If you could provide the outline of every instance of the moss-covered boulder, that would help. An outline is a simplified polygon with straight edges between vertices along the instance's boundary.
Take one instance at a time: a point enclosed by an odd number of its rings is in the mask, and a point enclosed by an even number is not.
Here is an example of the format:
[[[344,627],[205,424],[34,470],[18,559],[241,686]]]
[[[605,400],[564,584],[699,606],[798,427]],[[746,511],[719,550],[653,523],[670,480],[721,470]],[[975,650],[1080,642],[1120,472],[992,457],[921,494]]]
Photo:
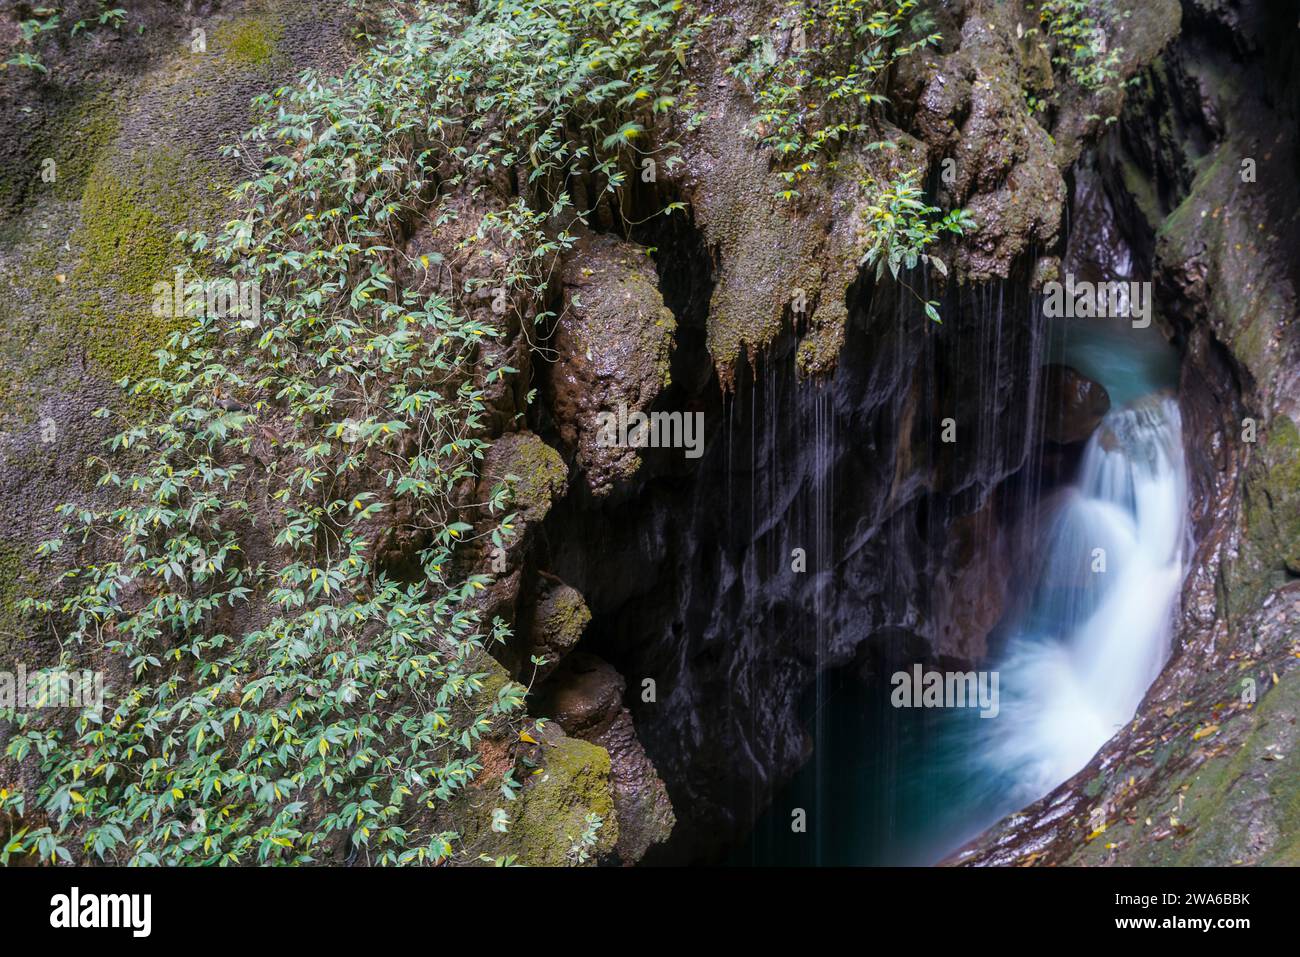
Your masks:
[[[556,724],[525,733],[537,743],[529,747],[531,767],[513,800],[504,799],[499,789],[500,777],[488,773],[452,806],[448,822],[460,830],[461,844],[482,858],[507,859],[524,866],[555,866],[594,865],[613,851],[618,838],[619,824],[614,804],[609,753],[597,745],[564,735]]]
[[[637,737],[632,716],[622,702],[626,681],[611,665],[594,655],[580,652],[568,657],[548,682],[540,698],[541,705],[571,735],[601,746],[610,756],[614,803],[620,825],[615,848],[621,861],[629,864],[640,860],[653,845],[667,841],[677,822],[665,785]]]
[[[552,340],[557,359],[548,369],[552,407],[564,445],[573,452],[584,479],[595,494],[604,495],[636,473],[640,461],[637,449],[606,442],[600,420],[602,413],[623,417],[647,410],[670,379],[670,364],[676,321],[661,296],[653,263],[645,249],[611,235],[587,237],[567,260],[562,275],[564,303]]]
[[[547,664],[538,667],[538,678],[543,679],[578,643],[591,619],[591,613],[581,593],[571,586],[550,578],[543,580],[540,592],[535,598],[529,632],[530,657],[546,658]]]
[[[559,454],[534,433],[528,431],[506,432],[494,439],[486,455],[480,472],[479,497],[484,498],[500,482],[509,488],[508,500],[524,523],[534,523],[543,519],[567,486],[568,470]]]
[[[609,753],[599,746],[579,739],[563,737],[544,750],[542,770],[521,794],[521,806],[515,817],[519,858],[526,864],[553,866],[574,863],[584,834],[591,834],[591,815],[598,815],[601,825],[589,850],[593,862],[613,849],[617,842],[619,828],[611,786]]]

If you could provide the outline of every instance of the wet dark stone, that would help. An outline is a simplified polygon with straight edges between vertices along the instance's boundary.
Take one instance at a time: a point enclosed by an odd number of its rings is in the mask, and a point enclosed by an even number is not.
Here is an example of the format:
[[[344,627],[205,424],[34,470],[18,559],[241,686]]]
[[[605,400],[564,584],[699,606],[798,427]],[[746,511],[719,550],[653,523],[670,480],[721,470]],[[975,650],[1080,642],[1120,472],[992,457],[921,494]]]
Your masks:
[[[1059,444],[1071,444],[1084,441],[1093,433],[1111,407],[1110,397],[1102,385],[1082,375],[1071,367],[1059,364],[1052,364],[1046,368],[1045,387],[1046,419],[1044,437]]]

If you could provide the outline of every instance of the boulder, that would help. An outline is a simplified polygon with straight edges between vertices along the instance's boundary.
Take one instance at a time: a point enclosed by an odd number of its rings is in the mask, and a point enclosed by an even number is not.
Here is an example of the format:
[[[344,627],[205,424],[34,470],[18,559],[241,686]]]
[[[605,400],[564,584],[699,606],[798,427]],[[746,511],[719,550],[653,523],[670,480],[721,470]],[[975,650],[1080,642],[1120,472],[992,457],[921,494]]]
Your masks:
[[[1110,409],[1110,397],[1102,385],[1085,377],[1071,367],[1054,363],[1046,368],[1044,399],[1046,406],[1045,438],[1062,445],[1082,442],[1092,434]]]
[[[557,359],[549,368],[553,412],[565,447],[575,452],[577,464],[593,494],[604,496],[637,471],[640,459],[636,448],[603,444],[600,414],[626,415],[647,410],[669,380],[669,366],[677,322],[664,304],[654,266],[644,247],[605,235],[585,238],[567,261],[562,276],[564,303],[551,343]]]
[[[610,664],[591,654],[579,652],[567,657],[552,680],[545,699],[547,710],[568,734],[602,747],[609,755],[614,806],[619,826],[615,848],[620,860],[629,864],[640,860],[651,846],[667,840],[677,822],[666,788],[637,737],[630,711],[621,703],[626,681]]]

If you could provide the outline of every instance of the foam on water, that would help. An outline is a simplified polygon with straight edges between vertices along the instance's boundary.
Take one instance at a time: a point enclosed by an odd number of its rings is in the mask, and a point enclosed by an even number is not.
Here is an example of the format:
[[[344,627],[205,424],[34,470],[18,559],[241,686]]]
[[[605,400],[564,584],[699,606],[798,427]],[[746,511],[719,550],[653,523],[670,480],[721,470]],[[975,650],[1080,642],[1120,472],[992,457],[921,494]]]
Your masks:
[[[1187,533],[1185,521],[1187,486],[1178,403],[1166,396],[1151,396],[1108,414],[1087,445],[1077,481],[1059,503],[1044,543],[1031,612],[1010,642],[1001,664],[1002,713],[989,730],[990,741],[979,758],[999,779],[1011,781],[1019,802],[1034,800],[1077,772],[1132,715],[1169,654],[1172,613],[1182,579]]]

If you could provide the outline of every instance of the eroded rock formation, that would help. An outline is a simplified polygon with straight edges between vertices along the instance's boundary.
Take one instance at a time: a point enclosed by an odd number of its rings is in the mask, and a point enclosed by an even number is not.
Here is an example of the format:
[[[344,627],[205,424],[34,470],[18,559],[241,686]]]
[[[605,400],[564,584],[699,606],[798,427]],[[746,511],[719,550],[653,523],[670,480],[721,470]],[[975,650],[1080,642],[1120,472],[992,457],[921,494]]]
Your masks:
[[[476,212],[510,202],[522,171],[497,167],[452,195],[467,215],[451,225],[413,216],[392,267],[412,289],[457,299],[497,335],[481,347],[518,374],[480,382],[490,405],[479,432],[491,448],[454,506],[481,533],[498,507],[515,513],[515,536],[464,549],[458,574],[492,576],[476,606],[513,627],[513,639],[482,665],[487,699],[518,683],[530,689],[535,731],[499,719],[482,736],[482,774],[445,814],[474,850],[540,864],[568,863],[592,813],[600,816],[592,861],[717,860],[810,755],[799,704],[818,675],[853,662],[869,671],[886,637],[932,662],[982,662],[1008,605],[1015,527],[1040,483],[1039,442],[1081,443],[1110,405],[1100,386],[1061,366],[1043,378],[1044,333],[1033,290],[1061,273],[1068,230],[1098,229],[1091,256],[1123,249],[1157,278],[1162,323],[1185,357],[1180,390],[1194,487],[1196,543],[1173,660],[1134,721],[1075,780],[999,826],[957,859],[970,863],[1295,862],[1294,802],[1295,638],[1300,617],[1300,346],[1296,338],[1296,68],[1280,22],[1260,4],[1160,0],[1115,23],[1121,82],[1091,93],[1063,81],[1030,31],[1038,23],[1027,3],[945,3],[935,13],[942,42],[897,65],[878,125],[895,150],[846,144],[836,175],[807,181],[797,202],[781,200],[772,157],[753,141],[754,96],[728,70],[737,47],[773,22],[771,2],[702,3],[716,18],[687,63],[702,121],[672,130],[674,156],[624,210],[600,204],[560,263],[542,323],[529,305],[477,287],[508,252],[506,240],[467,247]],[[50,636],[25,632],[13,606],[22,587],[54,569],[29,564],[30,546],[53,532],[50,507],[84,491],[83,459],[103,440],[87,413],[113,400],[112,380],[141,369],[169,330],[150,322],[144,293],[171,266],[169,233],[228,212],[204,187],[237,175],[215,148],[242,120],[248,97],[308,64],[329,65],[350,56],[341,24],[287,1],[203,6],[178,23],[169,4],[139,4],[150,38],[60,55],[56,90],[5,79],[4,168],[25,171],[0,192],[9,219],[0,246],[5,385],[2,484],[11,504],[0,524],[0,653],[37,662],[51,655]],[[927,321],[909,291],[861,272],[865,182],[916,168],[944,208],[968,207],[980,229],[942,249],[952,275],[924,274],[921,291],[943,304],[943,326]],[[618,412],[701,411],[707,424],[703,458],[598,442],[598,416]],[[421,534],[399,506],[366,529],[375,555],[390,574],[409,577]],[[494,828],[495,795],[515,766],[529,767],[506,833]],[[45,151],[69,158],[54,188],[41,192],[34,177]],[[212,35],[210,60],[183,52],[191,19]],[[273,421],[250,453],[265,468],[277,453]],[[639,215],[680,202],[674,218]]]

